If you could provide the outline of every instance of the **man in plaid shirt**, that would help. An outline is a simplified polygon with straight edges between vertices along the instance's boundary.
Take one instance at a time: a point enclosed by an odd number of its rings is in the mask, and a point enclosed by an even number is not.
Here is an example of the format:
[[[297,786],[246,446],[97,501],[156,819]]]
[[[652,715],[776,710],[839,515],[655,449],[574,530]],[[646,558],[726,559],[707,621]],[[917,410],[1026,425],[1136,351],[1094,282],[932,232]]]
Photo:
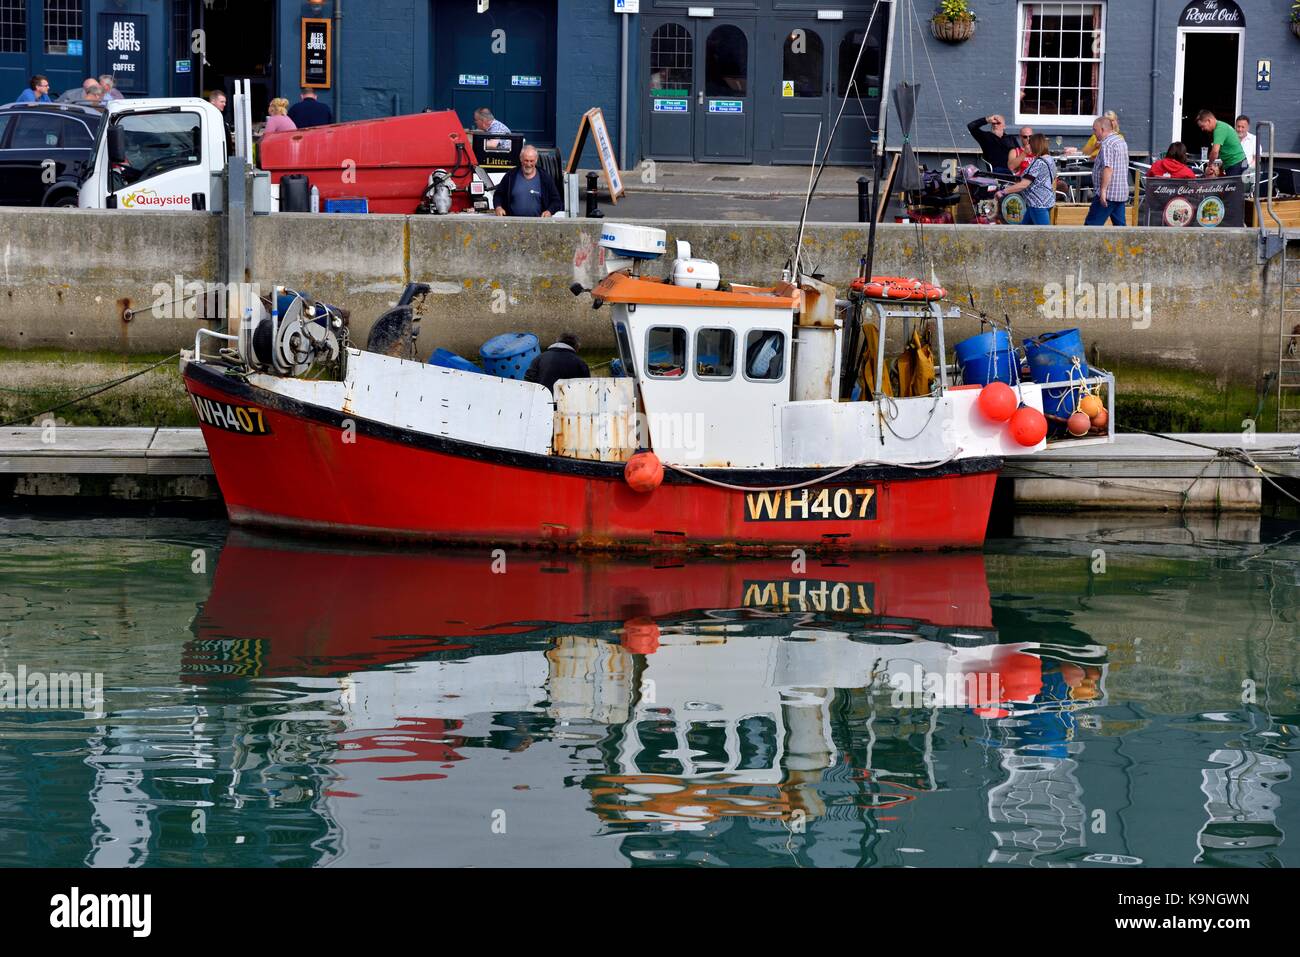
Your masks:
[[[1127,225],[1125,208],[1130,194],[1128,179],[1129,156],[1126,142],[1115,130],[1111,120],[1103,115],[1094,121],[1093,129],[1099,148],[1093,167],[1093,182],[1095,193],[1084,225],[1103,225],[1109,220],[1119,226]]]

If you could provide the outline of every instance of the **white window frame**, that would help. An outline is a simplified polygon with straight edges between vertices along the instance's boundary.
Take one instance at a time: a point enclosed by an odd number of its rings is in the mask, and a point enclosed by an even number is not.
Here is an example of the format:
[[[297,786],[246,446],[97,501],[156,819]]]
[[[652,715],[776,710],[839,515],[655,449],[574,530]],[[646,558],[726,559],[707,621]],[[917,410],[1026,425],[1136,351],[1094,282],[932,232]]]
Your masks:
[[[1108,25],[1108,3],[1103,0],[1017,0],[1017,29],[1015,37],[1015,61],[1013,81],[1013,102],[1015,106],[1015,125],[1090,128],[1096,116],[1100,114],[1105,95],[1105,66]],[[1020,79],[1023,65],[1028,62],[1075,62],[1091,64],[1092,60],[1073,61],[1056,58],[1028,58],[1021,55],[1024,39],[1024,7],[1030,2],[1040,5],[1050,2],[1062,2],[1068,5],[1088,5],[1095,4],[1101,6],[1100,49],[1098,53],[1098,112],[1084,115],[1037,114],[1020,112],[1022,90]]]

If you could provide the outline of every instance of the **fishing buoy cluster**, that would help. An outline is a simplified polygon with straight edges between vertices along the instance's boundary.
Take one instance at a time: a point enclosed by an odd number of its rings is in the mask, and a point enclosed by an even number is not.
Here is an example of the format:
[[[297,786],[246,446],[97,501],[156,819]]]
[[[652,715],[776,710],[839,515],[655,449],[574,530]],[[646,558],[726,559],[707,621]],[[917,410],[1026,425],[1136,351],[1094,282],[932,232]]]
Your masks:
[[[624,477],[627,484],[632,490],[641,493],[653,492],[663,482],[664,472],[662,464],[655,453],[648,451],[636,452],[627,462],[624,469]]]
[[[1067,421],[1067,430],[1072,436],[1081,437],[1092,431],[1101,431],[1107,428],[1109,419],[1108,414],[1100,398],[1089,390],[1085,390],[1076,408]]]
[[[1046,417],[1040,411],[1019,403],[1013,389],[1004,382],[994,381],[983,387],[977,401],[978,408],[984,417],[994,423],[1009,422],[1009,432],[1014,441],[1025,447],[1032,447],[1040,443],[1046,436],[1048,427]]]

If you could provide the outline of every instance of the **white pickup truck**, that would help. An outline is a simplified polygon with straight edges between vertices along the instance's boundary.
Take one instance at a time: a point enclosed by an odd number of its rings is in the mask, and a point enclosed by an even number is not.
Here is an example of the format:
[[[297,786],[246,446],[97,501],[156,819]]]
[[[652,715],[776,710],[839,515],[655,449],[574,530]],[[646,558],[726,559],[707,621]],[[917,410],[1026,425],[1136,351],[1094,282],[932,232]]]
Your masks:
[[[92,209],[116,208],[151,210],[203,210],[213,208],[213,177],[226,167],[230,141],[222,114],[206,100],[195,98],[162,98],[141,100],[114,100],[106,106],[107,122],[102,124],[79,192],[78,207]]]

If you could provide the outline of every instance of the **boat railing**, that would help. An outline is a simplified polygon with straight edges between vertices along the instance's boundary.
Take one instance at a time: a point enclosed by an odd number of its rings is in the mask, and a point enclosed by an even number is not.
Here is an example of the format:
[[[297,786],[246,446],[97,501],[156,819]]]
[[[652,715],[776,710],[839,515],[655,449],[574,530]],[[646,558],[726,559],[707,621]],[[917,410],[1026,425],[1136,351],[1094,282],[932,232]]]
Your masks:
[[[207,328],[201,328],[196,331],[194,346],[194,357],[193,361],[200,362],[204,361],[201,351],[203,337],[206,337],[238,343],[239,336],[230,334],[220,333]]]

